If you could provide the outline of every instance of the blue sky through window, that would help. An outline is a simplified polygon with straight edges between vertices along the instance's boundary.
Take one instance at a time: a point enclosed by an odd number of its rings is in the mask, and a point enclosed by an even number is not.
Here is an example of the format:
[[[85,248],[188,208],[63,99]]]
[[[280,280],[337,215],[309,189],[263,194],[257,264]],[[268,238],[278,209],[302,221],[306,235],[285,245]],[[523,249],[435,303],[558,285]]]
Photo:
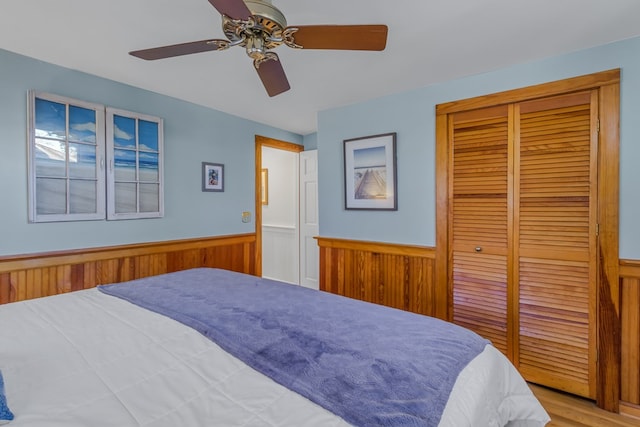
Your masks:
[[[69,105],[69,139],[72,140],[96,144],[96,118],[95,111],[80,107]]]
[[[35,103],[35,124],[36,136],[60,139],[66,139],[66,108],[64,104],[36,98]]]
[[[142,150],[158,151],[158,124],[156,123],[143,120],[139,120],[138,127],[139,125],[139,148]]]
[[[114,145],[117,147],[136,149],[135,130],[135,119],[116,115],[113,116],[114,125]]]

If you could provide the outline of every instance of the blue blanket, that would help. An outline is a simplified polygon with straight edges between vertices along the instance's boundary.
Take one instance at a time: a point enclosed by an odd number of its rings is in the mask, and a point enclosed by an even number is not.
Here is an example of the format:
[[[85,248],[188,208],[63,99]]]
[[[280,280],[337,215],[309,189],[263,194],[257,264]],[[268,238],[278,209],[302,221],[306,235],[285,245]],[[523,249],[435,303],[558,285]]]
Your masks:
[[[454,383],[461,369],[483,350],[488,342],[469,330],[432,318],[287,284],[223,270],[202,268],[99,287],[102,292],[119,297],[145,308],[165,315],[196,329],[230,353],[258,371],[334,413],[355,426],[437,426]]]

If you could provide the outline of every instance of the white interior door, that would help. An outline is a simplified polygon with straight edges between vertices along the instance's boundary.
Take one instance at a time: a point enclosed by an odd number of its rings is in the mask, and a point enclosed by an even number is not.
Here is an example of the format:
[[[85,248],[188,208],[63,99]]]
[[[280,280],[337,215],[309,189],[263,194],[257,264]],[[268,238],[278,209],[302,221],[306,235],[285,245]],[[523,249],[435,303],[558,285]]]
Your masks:
[[[318,199],[317,186],[318,182],[317,163],[317,150],[302,151],[299,158],[300,160],[299,166],[300,176],[300,246],[299,250],[300,256],[300,278],[299,283],[303,286],[315,289],[319,289],[319,251],[317,243],[314,238],[319,235],[318,216]]]

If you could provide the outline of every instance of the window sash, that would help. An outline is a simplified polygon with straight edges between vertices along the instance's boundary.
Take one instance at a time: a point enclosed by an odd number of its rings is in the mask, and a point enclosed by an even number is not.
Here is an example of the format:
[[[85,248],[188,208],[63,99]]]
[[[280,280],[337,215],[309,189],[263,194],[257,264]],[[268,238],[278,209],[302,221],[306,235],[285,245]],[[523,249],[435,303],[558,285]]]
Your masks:
[[[107,107],[106,118],[107,172],[107,220],[113,220],[160,217],[164,216],[163,179],[163,120],[153,116]],[[152,140],[152,146],[143,143]]]
[[[100,220],[105,218],[105,181],[104,166],[105,138],[104,133],[105,119],[104,106],[97,104],[31,90],[28,94],[28,177],[29,198],[28,216],[30,223],[61,221]],[[38,133],[36,123],[39,117],[36,108],[37,100],[64,105],[63,129],[47,134],[41,130]],[[72,116],[77,117],[75,109],[93,111],[95,122],[79,123],[72,123]],[[83,134],[95,137],[95,142],[82,137]],[[93,132],[89,131],[91,125],[95,125]],[[47,159],[51,163],[50,167],[46,167]],[[44,111],[40,119],[44,120]],[[93,187],[93,191],[86,190]],[[44,153],[39,157],[38,153]]]

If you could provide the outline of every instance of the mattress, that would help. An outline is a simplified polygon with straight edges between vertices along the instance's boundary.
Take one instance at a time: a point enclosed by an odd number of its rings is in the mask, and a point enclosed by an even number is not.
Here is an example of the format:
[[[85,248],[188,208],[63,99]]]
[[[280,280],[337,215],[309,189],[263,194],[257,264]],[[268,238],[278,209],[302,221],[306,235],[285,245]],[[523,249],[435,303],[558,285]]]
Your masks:
[[[8,403],[15,416],[10,427],[157,426],[348,426],[344,420],[251,368],[196,331],[176,321],[93,289],[0,306],[0,368],[4,376]],[[489,345],[459,373],[442,415],[439,426],[544,426],[549,418],[517,371],[499,351]]]

